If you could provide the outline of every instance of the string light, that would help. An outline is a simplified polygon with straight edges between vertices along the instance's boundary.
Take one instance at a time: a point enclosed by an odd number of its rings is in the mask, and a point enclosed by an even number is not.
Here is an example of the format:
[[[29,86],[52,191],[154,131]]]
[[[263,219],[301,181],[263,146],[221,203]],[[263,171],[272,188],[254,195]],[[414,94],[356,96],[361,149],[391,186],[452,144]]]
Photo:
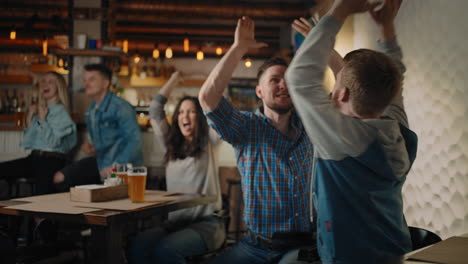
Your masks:
[[[44,35],[42,43],[42,52],[43,56],[47,56],[48,54],[48,41],[46,37]]]
[[[14,26],[13,26],[10,33],[10,38],[11,40],[15,40],[16,38],[16,31]]]
[[[189,47],[190,49],[189,44],[189,40],[186,36],[183,41],[183,49],[185,53],[188,53],[189,51]]]
[[[218,46],[215,51],[217,55],[222,55],[223,51],[221,47],[219,46]]]
[[[173,52],[170,44],[169,43],[165,51],[165,56],[167,59],[171,59],[173,56]]]
[[[201,48],[201,46],[200,46],[196,54],[196,58],[199,62],[200,61],[204,59],[204,54]]]
[[[156,43],[154,46],[154,47],[152,55],[154,59],[158,59],[160,55],[160,52],[158,48],[158,44]]]
[[[245,61],[245,66],[246,68],[250,68],[252,66],[252,62],[250,58],[247,58]]]
[[[124,53],[128,53],[128,40],[124,40],[123,43],[123,47],[122,48]]]

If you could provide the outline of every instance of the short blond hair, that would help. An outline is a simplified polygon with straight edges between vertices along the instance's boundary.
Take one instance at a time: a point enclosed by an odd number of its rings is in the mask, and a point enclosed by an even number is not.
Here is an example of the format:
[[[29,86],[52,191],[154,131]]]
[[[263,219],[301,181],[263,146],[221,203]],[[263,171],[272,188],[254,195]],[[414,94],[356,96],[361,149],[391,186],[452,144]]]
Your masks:
[[[353,110],[360,116],[371,116],[382,113],[400,90],[402,85],[402,74],[394,61],[383,53],[367,49],[360,49],[348,53],[344,58],[344,66],[342,70],[341,77],[342,85],[349,89],[350,93],[350,99],[353,106]]]

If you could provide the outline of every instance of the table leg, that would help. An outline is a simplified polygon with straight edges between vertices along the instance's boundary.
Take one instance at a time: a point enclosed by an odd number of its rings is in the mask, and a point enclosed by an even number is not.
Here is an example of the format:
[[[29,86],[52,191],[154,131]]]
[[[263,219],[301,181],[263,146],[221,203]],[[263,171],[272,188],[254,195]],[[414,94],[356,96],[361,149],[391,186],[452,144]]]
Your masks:
[[[15,249],[17,247],[18,237],[18,227],[19,217],[17,216],[9,215],[8,218],[8,234],[11,239],[13,239]]]
[[[113,263],[111,264],[125,263],[124,252],[122,240],[123,226],[122,224],[113,224],[108,226],[97,226],[93,227],[92,232],[92,237],[93,241],[92,245],[94,254],[91,254],[92,263]]]

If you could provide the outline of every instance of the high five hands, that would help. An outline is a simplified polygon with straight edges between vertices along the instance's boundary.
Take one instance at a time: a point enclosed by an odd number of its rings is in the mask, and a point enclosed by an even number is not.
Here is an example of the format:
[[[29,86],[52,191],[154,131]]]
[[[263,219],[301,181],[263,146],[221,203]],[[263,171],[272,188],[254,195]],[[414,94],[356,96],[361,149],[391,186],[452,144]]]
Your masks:
[[[248,17],[244,16],[238,20],[237,25],[235,33],[235,38],[233,46],[237,47],[244,50],[245,52],[249,49],[267,47],[268,45],[263,42],[257,42],[255,39],[255,25],[253,20]]]

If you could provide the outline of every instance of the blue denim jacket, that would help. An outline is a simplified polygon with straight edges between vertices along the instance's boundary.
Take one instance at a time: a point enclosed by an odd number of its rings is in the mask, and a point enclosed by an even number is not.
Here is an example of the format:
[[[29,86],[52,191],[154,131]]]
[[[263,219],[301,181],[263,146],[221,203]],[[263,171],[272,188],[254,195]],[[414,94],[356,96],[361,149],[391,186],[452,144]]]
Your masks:
[[[124,164],[125,163],[131,163],[136,166],[143,166],[143,159],[141,149],[141,131],[136,119],[136,113],[130,104],[123,99],[108,91],[104,98],[97,108],[95,101],[91,104],[86,113],[86,118],[88,126],[88,131],[94,147],[96,151],[96,157],[99,170],[110,166],[114,163]],[[95,112],[93,117],[93,110]]]
[[[70,115],[62,104],[53,103],[48,105],[48,112],[44,121],[39,120],[37,114],[32,118],[30,126],[25,129],[23,139],[20,146],[26,149],[38,150],[65,153],[69,152],[77,143],[77,133],[76,126],[70,117]]]

